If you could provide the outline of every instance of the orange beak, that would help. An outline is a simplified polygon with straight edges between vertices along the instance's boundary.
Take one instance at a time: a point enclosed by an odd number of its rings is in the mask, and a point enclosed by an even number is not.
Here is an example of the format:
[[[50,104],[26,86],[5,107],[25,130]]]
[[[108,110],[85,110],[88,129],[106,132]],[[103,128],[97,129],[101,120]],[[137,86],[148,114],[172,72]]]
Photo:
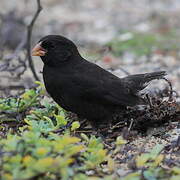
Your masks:
[[[46,50],[45,49],[41,47],[41,42],[37,44],[36,44],[34,48],[32,50],[31,55],[34,56],[45,56],[46,52]]]

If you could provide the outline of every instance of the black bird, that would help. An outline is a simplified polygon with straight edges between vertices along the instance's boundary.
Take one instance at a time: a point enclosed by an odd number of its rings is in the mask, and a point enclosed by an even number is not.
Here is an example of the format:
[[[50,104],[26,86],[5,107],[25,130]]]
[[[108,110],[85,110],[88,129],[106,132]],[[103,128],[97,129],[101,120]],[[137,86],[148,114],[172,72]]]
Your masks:
[[[133,106],[141,104],[144,104],[143,99],[138,95],[139,91],[143,90],[151,80],[159,79],[166,75],[165,71],[154,72],[150,73],[131,75],[124,78],[119,78],[93,63],[86,60],[80,55],[76,46],[72,41],[62,36],[56,35],[50,35],[43,37],[33,49],[31,54],[34,56],[40,56],[44,64],[43,71],[43,77],[45,85],[47,91],[56,102],[57,103],[66,110],[77,114],[81,118],[85,118],[88,120],[97,128],[103,123],[109,123],[115,112],[120,111],[128,106]]]

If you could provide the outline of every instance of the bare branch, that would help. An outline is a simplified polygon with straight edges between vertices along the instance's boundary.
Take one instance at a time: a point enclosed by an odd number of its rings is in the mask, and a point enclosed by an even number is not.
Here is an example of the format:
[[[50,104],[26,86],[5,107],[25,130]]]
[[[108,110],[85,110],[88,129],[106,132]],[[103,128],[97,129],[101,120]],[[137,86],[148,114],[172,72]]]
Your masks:
[[[33,75],[36,80],[40,80],[39,79],[37,75],[35,70],[33,60],[32,62],[31,51],[31,40],[33,27],[35,22],[38,17],[40,12],[41,12],[42,9],[41,2],[40,0],[37,0],[37,10],[32,19],[32,20],[28,26],[27,31],[27,53],[29,65]]]
[[[173,90],[171,82],[167,79],[165,78],[161,78],[164,80],[168,83],[169,87],[169,101],[172,101],[173,99]]]

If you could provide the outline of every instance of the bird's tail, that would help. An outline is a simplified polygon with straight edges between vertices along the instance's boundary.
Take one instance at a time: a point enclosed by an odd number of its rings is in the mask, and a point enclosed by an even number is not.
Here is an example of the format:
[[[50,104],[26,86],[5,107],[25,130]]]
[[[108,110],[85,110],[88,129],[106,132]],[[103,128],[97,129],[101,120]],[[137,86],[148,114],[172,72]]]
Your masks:
[[[159,72],[145,73],[144,76],[147,81],[150,81],[156,79],[161,79],[166,75],[167,75],[166,71],[157,71]]]
[[[149,83],[151,81],[157,79],[161,79],[166,75],[167,75],[166,71],[157,71],[159,72],[155,72],[142,74],[131,75],[124,78],[121,80],[125,81],[129,88],[130,89],[135,93],[139,92],[140,91],[146,87]]]

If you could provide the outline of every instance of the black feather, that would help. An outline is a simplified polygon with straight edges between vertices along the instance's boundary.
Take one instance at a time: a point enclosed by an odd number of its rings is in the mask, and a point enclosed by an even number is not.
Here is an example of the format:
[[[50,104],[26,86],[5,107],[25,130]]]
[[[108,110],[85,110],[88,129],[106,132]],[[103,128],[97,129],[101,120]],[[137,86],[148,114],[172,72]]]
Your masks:
[[[107,122],[112,119],[113,114],[118,111],[120,111],[128,106],[132,106],[142,103],[142,98],[137,95],[137,92],[141,90],[145,87],[148,82],[155,79],[159,79],[166,75],[165,71],[151,73],[132,75],[126,77],[121,79],[112,74],[98,66],[82,58],[73,42],[61,36],[47,36],[40,40],[42,43],[42,47],[47,50],[47,54],[43,57],[41,57],[44,63],[43,75],[45,86],[48,92],[55,101],[61,106],[68,111],[71,111],[75,113],[80,117],[87,119],[97,126],[103,122]]]

